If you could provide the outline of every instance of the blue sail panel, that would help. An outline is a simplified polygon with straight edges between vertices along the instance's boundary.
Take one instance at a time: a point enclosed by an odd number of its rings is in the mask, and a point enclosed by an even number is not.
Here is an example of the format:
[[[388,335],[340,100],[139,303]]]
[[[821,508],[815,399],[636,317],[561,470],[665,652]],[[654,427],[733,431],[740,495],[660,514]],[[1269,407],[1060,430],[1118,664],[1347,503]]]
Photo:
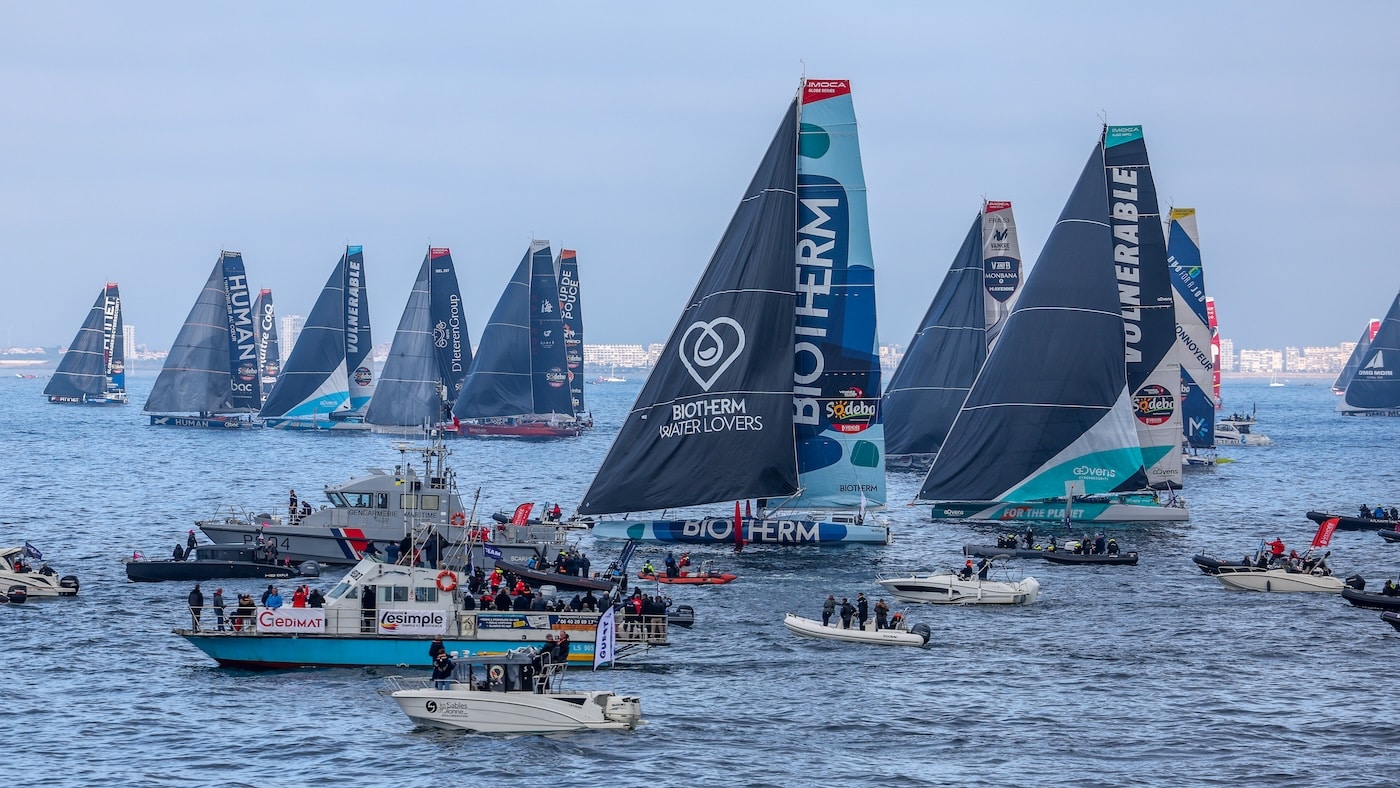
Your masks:
[[[104,394],[107,384],[107,354],[104,328],[107,318],[108,292],[105,287],[99,294],[74,338],[61,358],[57,367],[45,387],[44,394],[60,401],[81,401]]]
[[[1181,398],[1182,424],[1186,443],[1193,448],[1214,448],[1214,428],[1215,408],[1211,397],[1214,363],[1211,347],[1211,332],[1207,316],[1205,283],[1194,208],[1175,208],[1170,211],[1170,222],[1168,234],[1168,259],[1174,295],[1178,358],[1181,372]]]
[[[376,388],[376,392],[365,413],[365,421],[374,425],[427,427],[443,419],[431,309],[430,283],[432,262],[431,253],[425,257],[416,277]]]
[[[106,302],[104,314],[104,342],[107,357],[106,368],[106,393],[112,395],[125,395],[125,336],[121,300],[117,283],[108,283],[106,287]]]
[[[281,366],[281,357],[279,335],[271,289],[262,289],[254,305],[254,322],[259,374],[259,408],[274,386]]]
[[[1400,415],[1400,295],[1397,295],[1380,326],[1337,407],[1342,413],[1383,413],[1387,415]]]
[[[450,250],[446,248],[430,248],[429,296],[433,346],[436,350],[438,378],[444,388],[445,403],[451,404],[457,397],[472,359],[472,347],[459,284]]]
[[[241,254],[234,252],[223,252],[222,257],[222,274],[226,294],[227,360],[230,373],[230,405],[234,410],[257,411],[261,405],[258,363],[251,295]]]
[[[583,325],[577,256],[574,250],[562,249],[558,261],[560,318],[563,332],[572,406],[575,413],[585,412],[583,369]]]
[[[530,288],[532,256],[534,249],[533,244],[523,257],[502,294],[481,336],[458,397],[452,407],[453,415],[462,419],[520,416],[533,412],[530,359]]]
[[[801,492],[791,505],[853,508],[885,504],[885,433],[880,414],[881,387],[873,267],[865,189],[856,121],[848,80],[807,80],[803,86],[797,157],[798,203],[796,255],[797,294],[794,354],[794,426]]]
[[[530,348],[529,361],[531,373],[532,414],[559,414],[572,417],[574,413],[568,382],[568,372],[563,324],[560,318],[559,284],[554,265],[553,256],[547,241],[538,241],[532,246],[531,257],[530,312]]]
[[[1114,490],[1123,480],[1142,476],[1142,457],[1128,396],[1124,360],[1124,328],[1113,261],[1113,239],[1108,220],[1102,144],[1096,146],[1026,282],[1015,307],[990,353],[920,489],[917,499],[932,501],[1013,501],[1051,489],[1063,496],[1065,482],[1079,482],[1085,492]]]
[[[643,511],[794,494],[798,489],[793,427],[794,251],[796,218],[797,101],[792,102],[637,399],[584,497],[578,512],[592,514]]]
[[[336,264],[312,309],[272,391],[264,404],[260,414],[264,418],[305,418],[328,417],[333,413],[346,410],[349,404],[348,375],[346,363],[346,303],[345,288],[348,251]]]
[[[375,388],[375,378],[370,354],[372,350],[372,338],[369,306],[362,246],[347,246],[343,288],[344,295],[343,318],[345,344],[344,353],[345,365],[348,376],[346,386],[348,393],[347,406],[350,413],[362,413],[373,396]]]
[[[1154,181],[1141,126],[1106,126],[1104,130],[1105,166],[1109,213],[1113,236],[1113,256],[1124,323],[1127,378],[1143,454],[1158,458],[1146,465],[1147,483],[1155,488],[1182,486],[1181,442],[1183,431],[1180,403],[1180,364],[1178,359],[1174,293]]]

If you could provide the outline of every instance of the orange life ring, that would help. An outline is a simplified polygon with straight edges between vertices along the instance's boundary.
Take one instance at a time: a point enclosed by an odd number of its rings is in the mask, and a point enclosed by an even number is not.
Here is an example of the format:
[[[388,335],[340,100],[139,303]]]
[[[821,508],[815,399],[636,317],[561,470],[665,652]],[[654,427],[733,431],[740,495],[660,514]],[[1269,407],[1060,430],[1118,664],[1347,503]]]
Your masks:
[[[439,589],[444,592],[452,592],[458,585],[458,579],[454,571],[448,570],[444,570],[437,575],[436,584]]]
[[[464,513],[458,510],[451,515],[451,524],[454,526],[460,527],[464,525],[466,521]]]

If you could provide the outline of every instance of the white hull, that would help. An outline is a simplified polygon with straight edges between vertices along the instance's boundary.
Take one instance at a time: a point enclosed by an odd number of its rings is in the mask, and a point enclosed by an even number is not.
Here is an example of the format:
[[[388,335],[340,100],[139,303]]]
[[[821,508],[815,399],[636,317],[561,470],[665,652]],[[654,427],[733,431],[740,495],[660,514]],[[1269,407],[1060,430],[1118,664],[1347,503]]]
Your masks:
[[[1214,576],[1227,588],[1237,590],[1272,592],[1313,592],[1340,593],[1343,587],[1342,579],[1329,575],[1315,575],[1288,571],[1284,569],[1272,569],[1263,571],[1251,571],[1223,573]]]
[[[640,702],[637,698],[621,697],[609,692],[597,691],[542,694],[527,692],[494,692],[459,689],[443,690],[398,690],[391,695],[406,715],[416,723],[428,727],[484,733],[522,734],[567,732],[585,730],[619,730],[635,728],[640,722]]]
[[[809,619],[789,613],[785,617],[784,624],[788,630],[798,635],[822,639],[886,645],[899,645],[922,646],[926,645],[926,638],[922,635],[903,629],[894,629],[886,628],[875,630],[873,621],[868,621],[865,629],[843,629],[839,625],[823,626],[820,621]]]
[[[28,572],[20,573],[0,570],[0,595],[4,595],[11,586],[23,586],[26,590],[27,596],[31,598],[42,597],[76,596],[77,588],[64,588],[59,585],[59,575],[44,575],[37,572]]]
[[[952,573],[918,574],[900,578],[880,579],[875,581],[898,599],[911,602],[939,604],[1032,604],[1038,599],[1039,583],[1031,576],[1015,582],[977,579],[963,580]]]

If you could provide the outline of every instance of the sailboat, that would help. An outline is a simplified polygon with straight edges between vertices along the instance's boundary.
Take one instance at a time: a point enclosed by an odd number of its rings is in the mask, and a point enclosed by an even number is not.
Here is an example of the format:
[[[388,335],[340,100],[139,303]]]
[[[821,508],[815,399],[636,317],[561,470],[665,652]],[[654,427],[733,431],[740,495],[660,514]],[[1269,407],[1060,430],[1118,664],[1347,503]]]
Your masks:
[[[369,357],[372,342],[362,246],[349,246],[335,266],[314,306],[271,392],[264,403],[260,415],[265,426],[272,428],[308,430],[367,430],[370,426],[363,422],[363,413],[374,392],[374,378]]]
[[[1400,416],[1400,295],[1397,294],[1336,408],[1340,412],[1346,415],[1375,416]]]
[[[1216,362],[1212,349],[1212,331],[1209,319],[1195,208],[1172,208],[1169,214],[1167,249],[1174,296],[1178,360],[1180,364],[1182,425],[1186,451],[1183,462],[1188,465],[1213,465],[1213,460],[1200,452],[1215,450],[1215,404],[1212,389]]]
[[[128,403],[125,385],[123,324],[118,284],[108,282],[99,294],[73,341],[62,356],[44,391],[50,403],[63,404],[121,405]]]
[[[450,251],[446,248],[429,248],[416,277],[373,397],[365,414],[365,422],[396,432],[411,427],[426,431],[447,418],[472,358],[471,345],[459,285]]]
[[[584,358],[583,347],[583,326],[577,254],[575,250],[562,249],[555,263],[559,286],[559,311],[564,340],[569,389],[573,411],[586,426],[591,426],[591,416],[582,416],[587,413],[583,385]]]
[[[281,364],[280,342],[271,289],[261,289],[254,305],[254,339],[257,349],[257,359],[259,374],[259,409],[275,385]]]
[[[583,425],[575,416],[569,385],[565,339],[559,306],[559,285],[548,241],[536,240],[532,242],[500,298],[483,334],[452,410],[455,425],[463,436],[492,436],[538,438],[575,436],[581,433]]]
[[[1146,228],[1157,227],[1155,196],[1147,186],[1146,156],[1140,127],[1106,127],[1025,283],[1016,305],[969,393],[916,497],[932,505],[932,519],[1015,520],[1105,523],[1188,519],[1187,510],[1175,500],[1164,506],[1147,486],[1149,466],[1171,467],[1164,454],[1180,466],[1180,425],[1174,425],[1164,448],[1156,434],[1138,428],[1168,424],[1180,383],[1175,367],[1165,395],[1157,391],[1158,369],[1130,372],[1131,361],[1144,366],[1173,351],[1170,333],[1164,350],[1148,329],[1156,327],[1161,295],[1146,289],[1154,239],[1144,232],[1143,215],[1154,215]],[[1174,333],[1172,310],[1167,308],[1168,332]]]
[[[879,414],[880,382],[873,271],[864,185],[850,84],[847,80],[804,80],[655,366],[585,495],[578,512],[587,515],[654,511],[735,501],[736,516],[600,521],[593,528],[594,537],[674,542],[806,544],[889,541],[889,527],[866,512],[885,505],[884,438]],[[754,516],[739,516],[737,500],[759,499]],[[821,507],[823,513],[799,513],[799,507]]]
[[[248,417],[261,407],[261,388],[255,315],[242,257],[238,252],[222,251],[176,338],[143,409],[149,416],[151,425],[230,429],[259,426]]]
[[[987,201],[983,205],[888,386],[882,402],[882,419],[886,429],[887,467],[928,467],[943,441],[991,347],[1013,307],[1022,281],[1022,263],[1010,201]]]
[[[1341,372],[1331,388],[1332,392],[1339,396],[1344,394],[1347,386],[1353,378],[1380,327],[1382,321],[1374,318],[1369,320]]]

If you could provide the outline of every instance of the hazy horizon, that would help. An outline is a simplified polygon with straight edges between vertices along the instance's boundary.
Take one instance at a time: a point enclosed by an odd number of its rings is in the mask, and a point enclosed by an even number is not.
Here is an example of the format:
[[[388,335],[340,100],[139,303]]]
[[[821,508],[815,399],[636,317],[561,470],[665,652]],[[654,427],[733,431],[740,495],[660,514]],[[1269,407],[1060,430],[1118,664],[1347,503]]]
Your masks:
[[[1351,249],[1353,229],[1395,212],[1400,198],[1387,185],[1398,155],[1383,136],[1395,127],[1398,51],[1389,41],[1400,7],[1371,1],[1335,10],[1299,4],[1124,6],[1002,4],[989,8],[893,3],[855,9],[848,4],[661,6],[384,7],[360,3],[257,6],[45,4],[8,6],[0,32],[0,79],[10,106],[0,136],[9,152],[0,181],[0,339],[7,345],[67,345],[103,282],[121,283],[126,320],[151,347],[168,347],[222,248],[242,251],[253,288],[272,287],[279,312],[306,314],[346,243],[363,244],[375,341],[389,341],[427,246],[450,246],[458,266],[474,343],[532,236],[578,250],[589,343],[663,342],[712,251],[802,75],[852,79],[870,207],[882,343],[906,345],[984,197],[1013,201],[1024,258],[1032,264],[1098,134],[1101,121],[1143,124],[1164,214],[1171,205],[1197,208],[1208,288],[1220,307],[1222,333],[1243,349],[1354,342],[1367,318],[1383,316],[1400,284],[1390,253]]]

